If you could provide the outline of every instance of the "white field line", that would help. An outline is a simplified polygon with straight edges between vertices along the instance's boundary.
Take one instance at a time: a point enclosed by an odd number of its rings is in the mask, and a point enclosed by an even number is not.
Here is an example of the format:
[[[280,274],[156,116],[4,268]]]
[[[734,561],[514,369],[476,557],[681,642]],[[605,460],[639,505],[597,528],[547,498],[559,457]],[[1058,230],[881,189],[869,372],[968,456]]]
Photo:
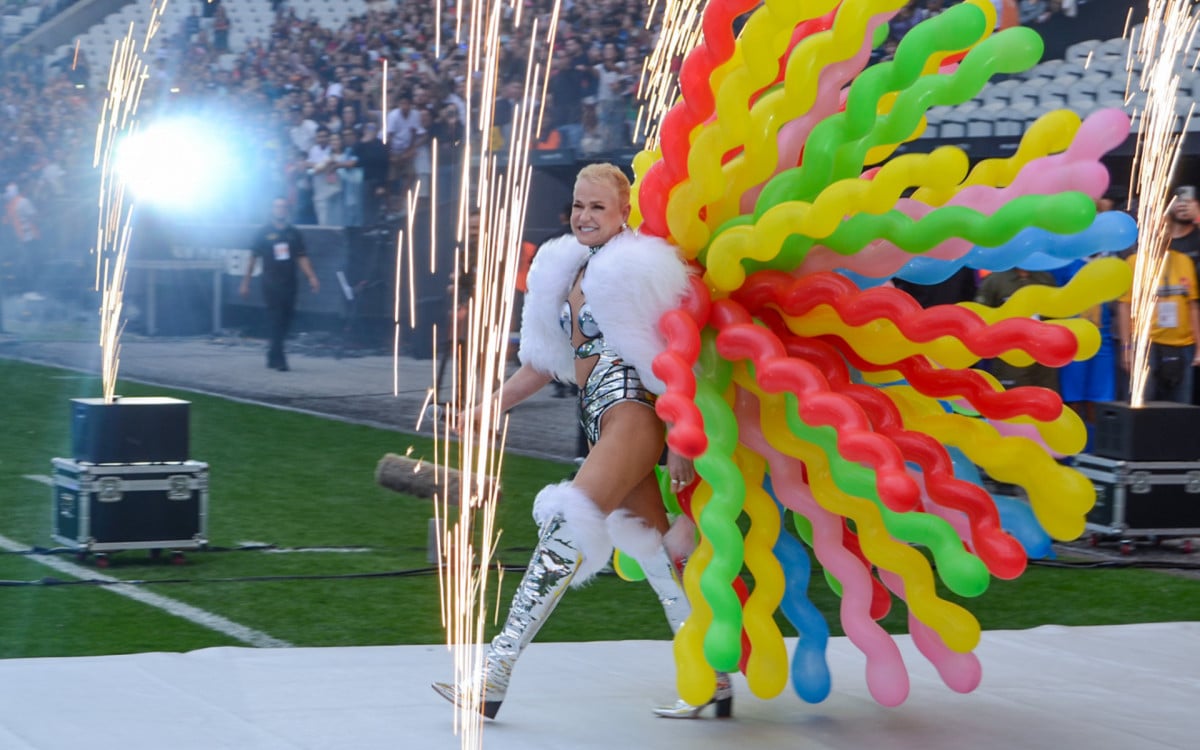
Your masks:
[[[165,596],[146,591],[136,586],[122,583],[118,579],[52,556],[31,554],[28,558],[61,573],[83,580],[95,580],[107,583],[102,589],[159,609],[193,623],[217,632],[254,647],[291,647],[291,644],[262,632],[234,622],[224,617]],[[25,552],[30,548],[0,534],[0,548],[12,552]]]
[[[23,475],[23,478],[48,486],[52,487],[54,486],[54,482],[53,478],[47,475],[33,474]]]

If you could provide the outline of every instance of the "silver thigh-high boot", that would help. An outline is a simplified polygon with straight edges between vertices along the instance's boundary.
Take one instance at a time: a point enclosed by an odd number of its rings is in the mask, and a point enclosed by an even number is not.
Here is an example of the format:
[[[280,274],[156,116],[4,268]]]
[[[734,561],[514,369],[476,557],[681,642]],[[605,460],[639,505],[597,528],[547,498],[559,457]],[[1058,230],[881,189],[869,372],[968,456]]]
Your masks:
[[[519,656],[553,611],[568,585],[581,586],[606,566],[611,556],[612,548],[602,514],[589,498],[567,482],[544,488],[535,499],[534,516],[540,527],[538,543],[524,575],[515,593],[504,625],[486,652],[482,674],[457,685],[449,683],[434,683],[433,688],[440,695],[459,706],[466,706],[474,698],[484,716],[494,719],[507,692],[512,671]]]
[[[672,631],[677,633],[691,612],[673,556],[668,550],[675,545],[665,542],[662,534],[647,526],[636,516],[622,510],[614,512],[607,519],[610,536],[617,547],[637,560],[646,576],[647,581],[658,596]],[[654,714],[666,718],[698,718],[707,706],[713,706],[718,719],[732,717],[732,685],[728,673],[718,672],[716,689],[712,699],[706,704],[695,706],[680,699],[670,706],[654,707]]]

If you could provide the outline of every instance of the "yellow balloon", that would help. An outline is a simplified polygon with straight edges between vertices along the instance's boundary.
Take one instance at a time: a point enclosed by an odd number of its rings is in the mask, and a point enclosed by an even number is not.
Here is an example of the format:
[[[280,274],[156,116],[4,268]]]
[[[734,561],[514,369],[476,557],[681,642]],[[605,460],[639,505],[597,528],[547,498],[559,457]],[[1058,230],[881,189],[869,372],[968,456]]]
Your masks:
[[[769,0],[752,14],[741,32],[737,46],[742,64],[732,66],[716,91],[716,116],[696,136],[688,153],[687,177],[672,192],[667,205],[667,221],[672,239],[686,257],[693,258],[707,244],[710,231],[699,215],[702,207],[719,199],[729,189],[722,177],[722,160],[728,151],[761,135],[752,132],[749,101],[754,94],[772,83],[778,73],[778,61],[786,51],[792,29],[802,20],[822,16],[836,5],[836,0],[817,0],[810,5],[783,0]]]
[[[700,586],[700,577],[712,558],[713,550],[711,543],[701,535],[697,546],[689,559],[683,575],[684,589],[691,607],[691,613],[674,637],[673,648],[677,670],[677,690],[683,700],[693,705],[703,705],[713,697],[716,689],[716,672],[707,663],[704,652],[704,641],[709,626],[713,618],[712,610],[704,599]],[[702,480],[693,492],[692,501],[693,518],[699,519],[712,496],[712,487]]]
[[[1026,424],[1035,428],[1049,449],[1062,455],[1070,455],[1083,451],[1087,440],[1087,429],[1079,415],[1072,409],[1064,408],[1056,419],[1046,422],[1023,416],[998,421],[1014,424]],[[914,410],[925,415],[941,415],[945,412],[940,399],[927,396],[906,385],[896,385],[881,389],[906,415]],[[987,382],[993,391],[999,392],[1005,390],[990,373],[982,370],[971,370]],[[946,399],[958,398],[970,403],[965,394],[950,394]],[[894,382],[902,377],[897,372],[897,377],[884,382]],[[905,398],[905,403],[901,404],[897,398]]]
[[[749,688],[758,698],[768,699],[778,695],[787,687],[789,666],[787,651],[782,635],[773,617],[782,600],[785,589],[784,573],[773,551],[780,532],[780,515],[773,501],[763,488],[766,460],[743,446],[738,446],[734,456],[746,479],[746,497],[744,509],[751,523],[745,537],[745,559],[747,567],[755,583],[754,589],[743,606],[743,626],[750,643],[750,652],[746,663],[745,672]]]
[[[750,111],[751,127],[744,151],[722,167],[725,191],[707,207],[706,225],[714,230],[739,213],[742,195],[750,188],[767,180],[778,167],[778,133],[783,126],[811,111],[818,98],[822,78],[831,65],[852,58],[871,37],[867,30],[872,17],[898,8],[903,4],[890,0],[845,4],[839,7],[834,25],[830,30],[811,35],[800,42],[788,57],[783,86],[760,97]],[[827,92],[827,95],[837,96],[839,92]]]
[[[942,206],[964,188],[976,185],[1003,187],[1011,184],[1021,170],[1033,160],[1066,150],[1070,145],[1081,124],[1080,116],[1069,110],[1054,110],[1039,117],[1022,136],[1016,151],[1011,157],[987,159],[978,163],[961,185],[951,188],[936,186],[922,187],[913,193],[912,198],[932,206]]]
[[[814,497],[821,506],[852,521],[857,532],[863,553],[873,565],[897,574],[903,581],[910,612],[922,622],[935,630],[950,649],[964,653],[973,650],[980,640],[980,624],[967,609],[939,597],[933,573],[927,559],[915,549],[892,538],[885,528],[880,508],[875,502],[846,493],[835,482],[828,458],[820,447],[796,437],[789,429],[784,414],[786,408],[783,395],[765,393],[752,381],[743,363],[734,368],[734,378],[738,385],[753,392],[762,401],[761,424],[764,437],[779,451],[805,462]]]
[[[1058,464],[1036,442],[1024,437],[1002,436],[987,422],[954,414],[933,414],[919,407],[913,408],[905,385],[885,389],[889,396],[903,412],[906,425],[929,435],[946,445],[958,447],[973,462],[984,468],[988,475],[999,481],[1023,487],[1040,524],[1051,537],[1061,540],[1076,539],[1085,529],[1085,515],[1095,503],[1095,491],[1091,481],[1075,470]]]
[[[883,214],[891,210],[906,191],[917,185],[954,186],[966,175],[969,161],[962,149],[948,146],[939,148],[928,154],[912,154],[898,157],[881,168],[872,181],[856,178],[840,180],[825,188],[811,204],[804,201],[786,201],[771,207],[753,224],[729,227],[713,240],[706,257],[706,282],[716,290],[729,291],[741,287],[746,275],[744,265],[745,260],[768,261],[776,257],[789,237],[797,235],[818,239],[830,236],[848,216],[860,213]]]
[[[1008,318],[1038,316],[1064,319],[1079,315],[1100,303],[1118,298],[1128,290],[1132,283],[1132,271],[1127,262],[1115,257],[1097,259],[1083,266],[1065,286],[1029,285],[1017,291],[998,307],[990,307],[972,302],[964,302],[959,305],[970,310],[990,324]]]

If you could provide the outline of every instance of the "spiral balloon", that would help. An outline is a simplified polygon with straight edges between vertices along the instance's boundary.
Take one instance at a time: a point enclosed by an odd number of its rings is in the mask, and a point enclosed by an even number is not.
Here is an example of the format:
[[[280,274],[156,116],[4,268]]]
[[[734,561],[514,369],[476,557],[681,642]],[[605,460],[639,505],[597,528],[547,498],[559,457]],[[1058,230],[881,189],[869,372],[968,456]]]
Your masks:
[[[968,692],[981,683],[980,625],[965,604],[945,598],[942,587],[966,601],[986,594],[991,579],[1017,579],[1032,559],[1049,555],[1052,541],[1077,537],[1095,497],[1091,482],[1060,460],[1083,449],[1087,429],[1053,391],[1034,387],[1004,388],[980,363],[988,359],[1056,367],[1093,357],[1101,343],[1098,330],[1080,312],[1125,293],[1131,282],[1128,264],[1109,258],[1089,263],[1064,288],[1026,287],[995,309],[967,302],[924,309],[905,293],[881,283],[893,277],[933,284],[964,268],[996,270],[1032,265],[1043,268],[1135,244],[1137,227],[1121,213],[1096,214],[1095,201],[1110,182],[1102,160],[1129,135],[1129,118],[1120,110],[1100,110],[1083,119],[1066,109],[1047,113],[1031,125],[1010,157],[975,162],[959,147],[923,149],[920,140],[929,108],[968,102],[996,75],[1026,71],[1042,57],[1042,40],[1028,27],[994,32],[996,15],[990,0],[967,0],[910,29],[889,61],[869,64],[872,48],[902,0],[819,0],[814,4],[712,0],[703,12],[704,37],[680,69],[681,98],[660,123],[661,142],[635,158],[631,224],[672,242],[696,270],[687,299],[658,322],[664,348],[652,366],[667,388],[656,403],[673,451],[694,459],[700,483],[681,504],[696,522],[701,538],[682,576],[693,611],[674,639],[679,695],[696,705],[712,698],[718,671],[744,670],[751,692],[767,699],[790,685],[808,703],[826,699],[837,686],[825,655],[830,628],[807,597],[813,558],[840,602],[836,616],[850,641],[866,655],[865,680],[874,700],[893,707],[908,699],[910,678],[895,641],[878,623],[898,601],[906,606],[913,643],[952,691]],[[979,472],[1022,489],[1027,501],[988,493]],[[801,637],[789,658],[775,615],[787,617]],[[755,581],[751,590],[739,578],[744,569]]]

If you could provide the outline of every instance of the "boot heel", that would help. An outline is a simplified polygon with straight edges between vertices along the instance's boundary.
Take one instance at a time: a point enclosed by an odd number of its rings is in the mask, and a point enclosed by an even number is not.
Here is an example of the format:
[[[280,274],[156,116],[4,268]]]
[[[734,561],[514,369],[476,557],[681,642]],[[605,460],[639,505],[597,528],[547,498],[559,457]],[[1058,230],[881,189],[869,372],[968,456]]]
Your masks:
[[[727,719],[732,717],[732,696],[715,700],[715,706],[716,718]]]

